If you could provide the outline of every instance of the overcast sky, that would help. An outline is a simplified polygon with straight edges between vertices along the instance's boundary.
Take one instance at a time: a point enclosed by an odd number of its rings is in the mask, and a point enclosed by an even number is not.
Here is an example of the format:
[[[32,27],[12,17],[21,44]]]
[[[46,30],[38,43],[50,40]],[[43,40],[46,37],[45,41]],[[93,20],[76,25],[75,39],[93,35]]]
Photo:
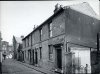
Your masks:
[[[2,36],[3,40],[10,42],[10,44],[12,43],[12,39],[13,35],[17,37],[20,37],[22,35],[26,36],[28,34],[33,30],[34,25],[39,25],[49,17],[53,14],[53,12],[54,8],[57,3],[61,4],[65,6],[79,3],[82,3],[82,0],[80,1],[76,1],[76,0],[74,1],[1,1],[0,4],[0,21]],[[99,2],[94,0],[92,1],[85,1],[88,2],[95,12],[99,15]]]

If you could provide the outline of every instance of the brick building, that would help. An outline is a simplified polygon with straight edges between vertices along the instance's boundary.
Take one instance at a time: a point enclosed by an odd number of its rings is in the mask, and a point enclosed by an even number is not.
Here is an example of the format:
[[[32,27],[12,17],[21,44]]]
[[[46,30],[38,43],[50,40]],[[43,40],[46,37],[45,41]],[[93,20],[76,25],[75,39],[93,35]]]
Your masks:
[[[3,51],[7,51],[8,50],[9,42],[5,41],[2,41],[2,49]]]
[[[94,56],[96,56],[95,51],[97,51],[97,33],[100,32],[100,21],[98,17],[89,5],[88,3],[83,3],[75,5],[62,7],[62,6],[57,4],[55,7],[54,14],[45,21],[39,26],[36,28],[29,34],[25,37],[23,39],[23,49],[22,49],[24,53],[24,61],[27,63],[44,68],[49,70],[63,73],[67,74],[76,73],[96,73],[97,66],[95,63],[97,57]]]

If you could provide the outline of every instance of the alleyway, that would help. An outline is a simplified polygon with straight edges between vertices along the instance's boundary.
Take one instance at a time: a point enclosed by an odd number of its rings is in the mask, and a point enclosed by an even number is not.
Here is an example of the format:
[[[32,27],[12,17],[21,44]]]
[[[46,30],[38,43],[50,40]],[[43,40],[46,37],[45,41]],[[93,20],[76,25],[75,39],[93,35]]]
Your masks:
[[[2,66],[2,74],[44,74],[33,69],[27,67],[23,65],[12,59],[7,59],[3,61]]]

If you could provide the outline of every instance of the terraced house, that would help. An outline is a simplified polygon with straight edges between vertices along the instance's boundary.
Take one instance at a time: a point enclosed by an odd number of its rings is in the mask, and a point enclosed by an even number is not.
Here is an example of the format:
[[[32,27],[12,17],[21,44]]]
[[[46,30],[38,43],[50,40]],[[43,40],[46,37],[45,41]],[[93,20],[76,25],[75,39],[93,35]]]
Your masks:
[[[100,71],[99,69],[98,71],[97,54],[97,33],[99,33],[100,31],[100,21],[98,17],[89,4],[84,2],[76,5],[66,6],[63,7],[63,6],[57,4],[55,7],[54,14],[41,24],[25,37],[23,39],[24,62],[31,64],[35,65],[35,66],[44,68],[49,70],[58,72],[66,74],[77,73],[96,73]]]

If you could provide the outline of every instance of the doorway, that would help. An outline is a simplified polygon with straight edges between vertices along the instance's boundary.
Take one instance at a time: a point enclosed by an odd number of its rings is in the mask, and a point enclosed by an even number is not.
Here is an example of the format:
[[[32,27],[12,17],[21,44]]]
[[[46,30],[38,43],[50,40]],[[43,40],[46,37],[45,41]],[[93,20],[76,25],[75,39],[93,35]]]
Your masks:
[[[55,45],[56,53],[56,64],[57,68],[62,69],[62,52],[61,45],[57,45],[56,47]]]
[[[30,51],[30,64],[31,62],[31,49]]]
[[[34,50],[32,50],[33,55],[32,53],[32,59],[33,63],[32,63],[34,66]]]
[[[37,51],[35,51],[35,64],[38,64],[38,58]]]

